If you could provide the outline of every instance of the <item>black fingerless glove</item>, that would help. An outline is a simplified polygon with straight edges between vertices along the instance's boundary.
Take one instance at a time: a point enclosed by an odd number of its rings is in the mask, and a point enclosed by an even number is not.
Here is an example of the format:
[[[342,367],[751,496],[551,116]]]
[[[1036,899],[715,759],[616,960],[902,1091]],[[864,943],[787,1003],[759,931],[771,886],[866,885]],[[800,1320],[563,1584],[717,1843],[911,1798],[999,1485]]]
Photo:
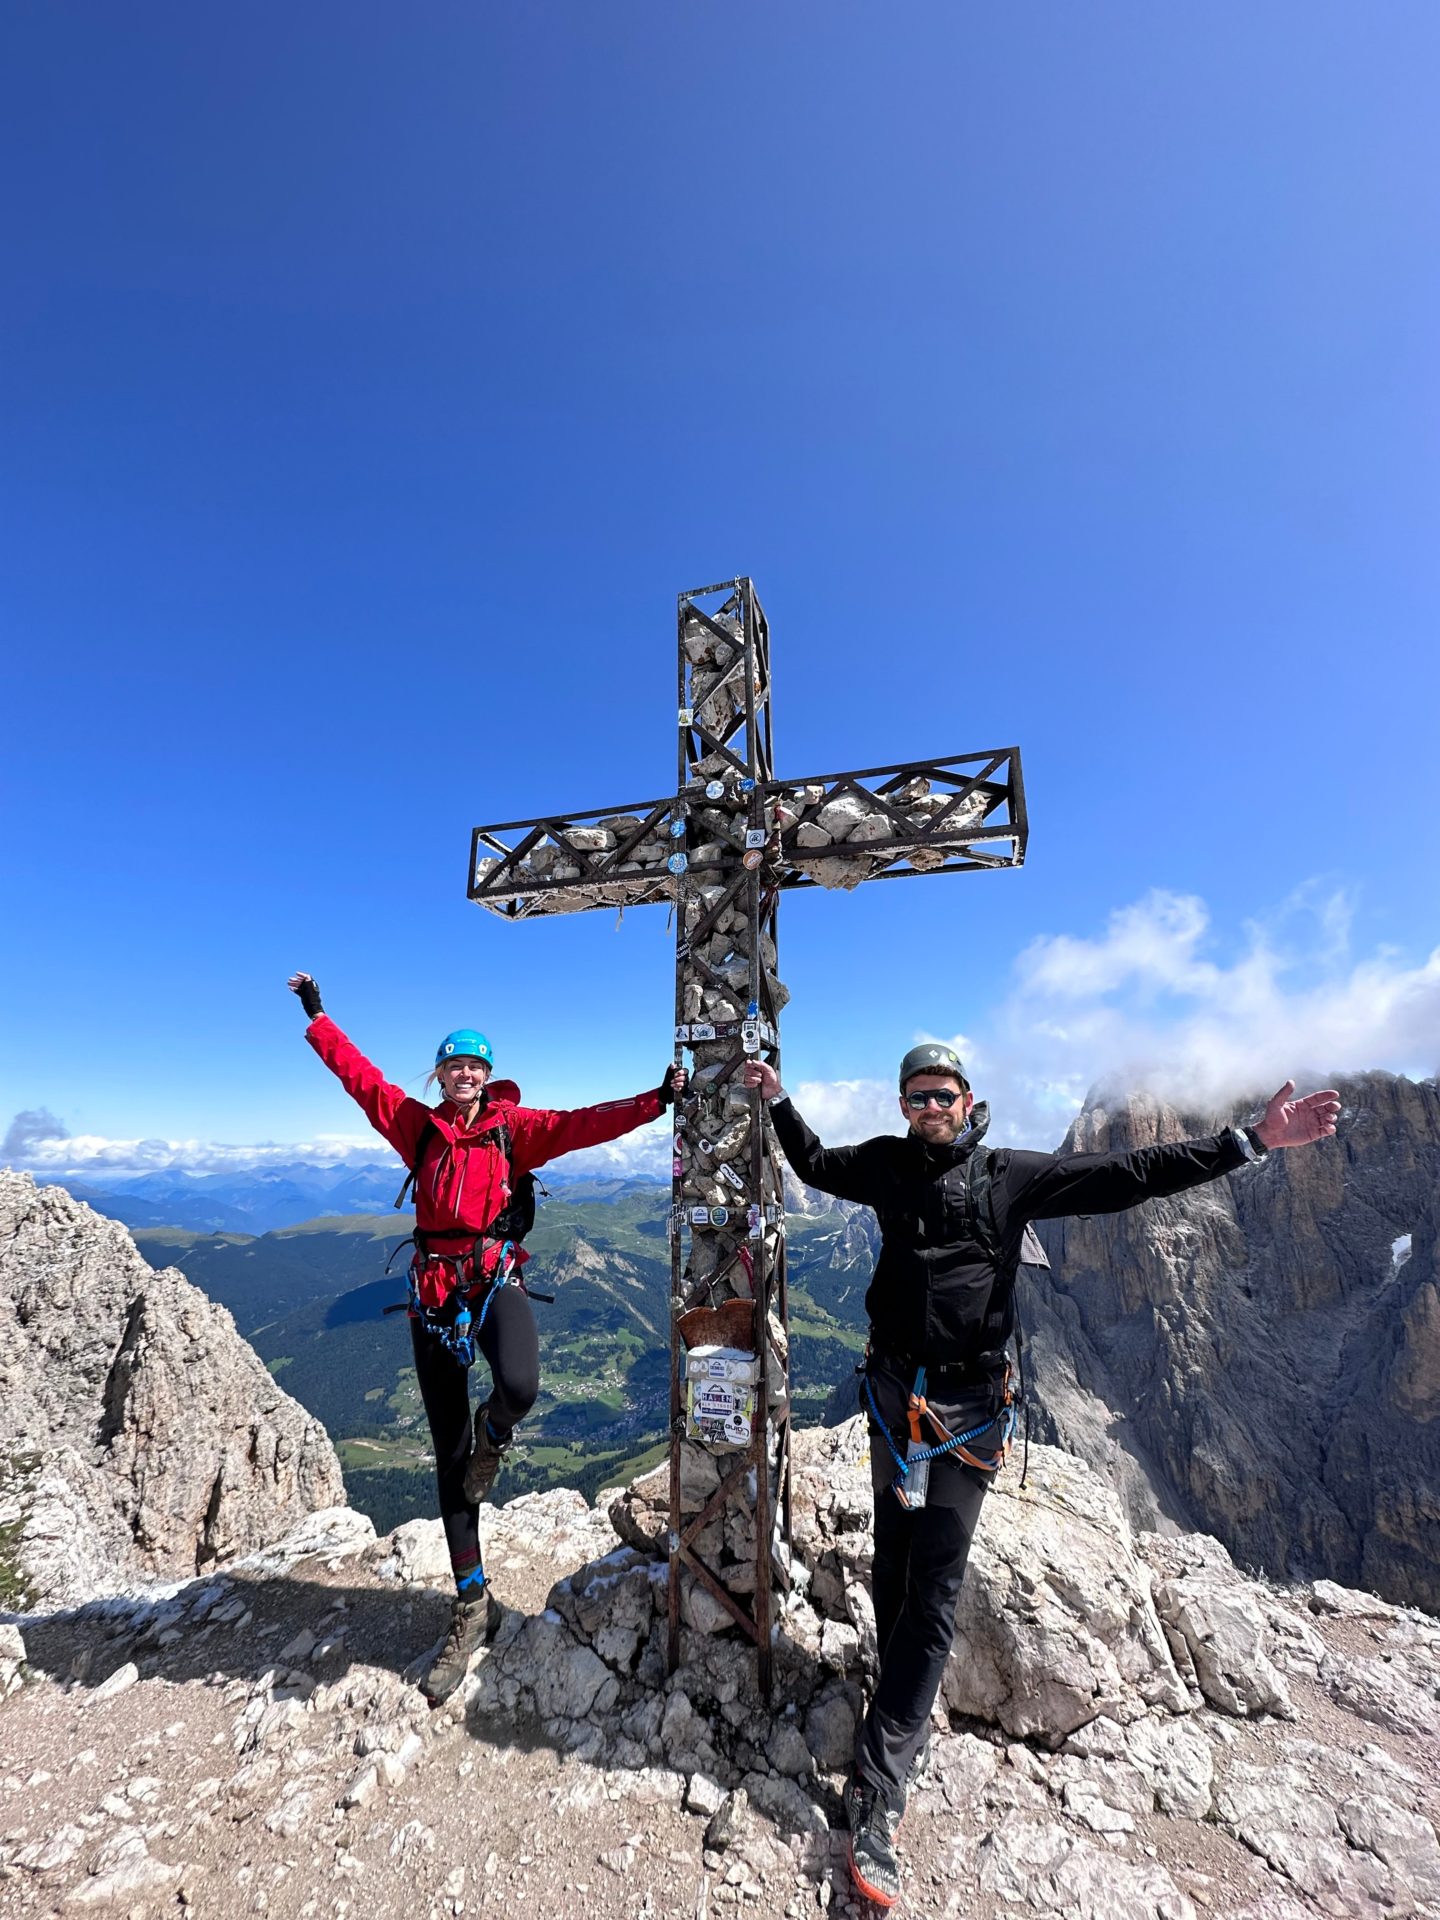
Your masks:
[[[672,1063],[666,1070],[655,1092],[659,1100],[662,1111],[675,1100],[674,1079],[680,1069]]]
[[[323,1013],[324,1009],[318,987],[314,980],[307,978],[298,989],[298,995],[307,1018],[312,1021]]]

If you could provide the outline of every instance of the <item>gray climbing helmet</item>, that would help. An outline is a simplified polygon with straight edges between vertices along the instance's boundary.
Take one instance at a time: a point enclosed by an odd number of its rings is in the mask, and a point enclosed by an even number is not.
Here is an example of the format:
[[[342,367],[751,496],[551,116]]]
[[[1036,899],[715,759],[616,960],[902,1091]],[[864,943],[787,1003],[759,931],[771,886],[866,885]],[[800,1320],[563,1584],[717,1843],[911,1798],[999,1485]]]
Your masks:
[[[938,1043],[924,1043],[909,1050],[900,1063],[899,1076],[899,1087],[902,1094],[909,1078],[922,1073],[953,1075],[959,1080],[963,1089],[969,1092],[969,1083],[965,1076],[961,1060],[952,1048]]]

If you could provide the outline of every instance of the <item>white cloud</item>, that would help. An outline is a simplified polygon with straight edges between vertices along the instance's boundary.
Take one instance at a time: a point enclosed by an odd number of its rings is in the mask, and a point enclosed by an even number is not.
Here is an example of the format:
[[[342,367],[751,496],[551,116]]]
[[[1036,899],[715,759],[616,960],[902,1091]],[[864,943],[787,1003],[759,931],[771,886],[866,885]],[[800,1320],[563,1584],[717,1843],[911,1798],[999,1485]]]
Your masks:
[[[300,1163],[339,1169],[399,1165],[398,1157],[372,1136],[319,1135],[308,1141],[252,1144],[162,1139],[118,1140],[92,1135],[47,1137],[28,1127],[10,1145],[7,1163],[44,1175],[70,1174],[99,1183],[106,1179],[122,1181],[145,1174],[166,1171],[213,1174],[259,1171]],[[672,1129],[668,1119],[657,1121],[619,1140],[567,1155],[562,1163],[565,1174],[669,1177]]]
[[[559,1165],[566,1176],[590,1174],[602,1177],[655,1177],[669,1181],[673,1151],[673,1126],[670,1117],[666,1116],[614,1141],[576,1151],[565,1156]],[[542,1168],[537,1177],[544,1183],[547,1171]]]
[[[852,1141],[881,1133],[903,1133],[904,1126],[897,1104],[897,1086],[876,1080],[849,1080],[835,1082],[802,1081],[787,1090],[819,1138],[831,1144]]]
[[[968,1041],[952,1038],[974,1069],[972,1080],[997,1113],[996,1138],[1051,1143],[1094,1084],[1111,1081],[1204,1109],[1273,1089],[1290,1075],[1307,1078],[1379,1068],[1415,1075],[1432,1075],[1440,1061],[1440,948],[1414,966],[1387,948],[1357,957],[1351,949],[1351,912],[1345,895],[1309,887],[1290,897],[1267,922],[1248,924],[1233,953],[1218,952],[1208,908],[1198,897],[1156,891],[1114,913],[1099,936],[1056,935],[1037,939],[1017,958],[1014,987],[982,1031]]]
[[[306,1142],[232,1144],[193,1140],[144,1139],[119,1140],[93,1135],[38,1137],[31,1131],[26,1138],[21,1151],[11,1153],[13,1164],[40,1173],[71,1173],[118,1178],[171,1169],[206,1174],[258,1169],[295,1163],[340,1167],[387,1164],[395,1158],[373,1138],[321,1134]]]
[[[67,1131],[63,1124],[45,1107],[16,1113],[0,1146],[0,1154],[6,1162],[23,1159],[36,1144],[63,1139]]]

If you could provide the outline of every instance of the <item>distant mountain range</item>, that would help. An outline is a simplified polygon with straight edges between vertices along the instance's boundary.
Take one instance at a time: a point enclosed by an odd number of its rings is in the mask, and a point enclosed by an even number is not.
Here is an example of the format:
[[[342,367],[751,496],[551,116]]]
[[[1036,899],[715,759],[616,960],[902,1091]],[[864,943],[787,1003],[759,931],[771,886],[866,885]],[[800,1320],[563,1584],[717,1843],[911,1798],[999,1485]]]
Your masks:
[[[200,1233],[264,1234],[330,1215],[378,1215],[390,1210],[405,1173],[400,1161],[394,1157],[337,1166],[300,1162],[222,1172],[195,1172],[172,1168],[136,1174],[107,1174],[97,1179],[92,1168],[36,1172],[37,1184],[61,1186],[97,1211],[132,1228],[176,1227]],[[578,1198],[605,1200],[640,1189],[651,1190],[657,1183],[633,1177],[603,1176],[546,1168],[543,1183]]]

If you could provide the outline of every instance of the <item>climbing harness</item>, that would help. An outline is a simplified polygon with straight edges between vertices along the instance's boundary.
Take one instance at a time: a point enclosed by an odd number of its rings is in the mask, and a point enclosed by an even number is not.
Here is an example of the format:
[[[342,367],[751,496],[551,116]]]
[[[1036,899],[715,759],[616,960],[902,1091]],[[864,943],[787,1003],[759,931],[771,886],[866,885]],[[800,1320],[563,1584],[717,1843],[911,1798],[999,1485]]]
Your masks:
[[[491,1239],[479,1235],[471,1252],[455,1255],[435,1253],[422,1246],[423,1236],[418,1233],[395,1247],[385,1268],[387,1274],[404,1246],[416,1248],[408,1268],[408,1299],[383,1308],[384,1315],[403,1311],[439,1341],[461,1367],[467,1369],[475,1363],[478,1339],[494,1297],[506,1285],[516,1286],[531,1299],[553,1305],[555,1296],[533,1290],[525,1284],[516,1241],[507,1239],[500,1243],[500,1254],[494,1273],[486,1276],[478,1271],[477,1254]],[[422,1298],[421,1280],[436,1264],[450,1270],[451,1282],[438,1306],[429,1304]]]
[[[510,1272],[506,1257],[512,1245],[508,1242],[495,1277],[477,1276],[475,1251],[455,1256],[431,1252],[422,1247],[419,1234],[397,1246],[386,1267],[386,1273],[403,1246],[415,1248],[407,1271],[408,1299],[383,1310],[387,1314],[403,1310],[437,1340],[460,1366],[467,1369],[474,1364],[477,1340],[497,1286],[505,1284]],[[451,1281],[439,1305],[428,1305],[422,1296],[421,1278],[437,1264],[450,1272]]]
[[[916,1511],[927,1503],[930,1462],[951,1453],[961,1462],[986,1473],[997,1473],[1009,1456],[1017,1417],[1016,1398],[1011,1388],[1007,1362],[1000,1410],[981,1424],[959,1434],[951,1433],[926,1400],[926,1368],[919,1367],[909,1396],[908,1407],[909,1436],[903,1453],[880,1413],[868,1371],[865,1378],[865,1391],[872,1417],[889,1450],[898,1470],[890,1488],[905,1508]],[[992,1453],[973,1452],[971,1443],[998,1430],[998,1443]],[[921,1425],[926,1422],[936,1438],[932,1444],[927,1444]]]

